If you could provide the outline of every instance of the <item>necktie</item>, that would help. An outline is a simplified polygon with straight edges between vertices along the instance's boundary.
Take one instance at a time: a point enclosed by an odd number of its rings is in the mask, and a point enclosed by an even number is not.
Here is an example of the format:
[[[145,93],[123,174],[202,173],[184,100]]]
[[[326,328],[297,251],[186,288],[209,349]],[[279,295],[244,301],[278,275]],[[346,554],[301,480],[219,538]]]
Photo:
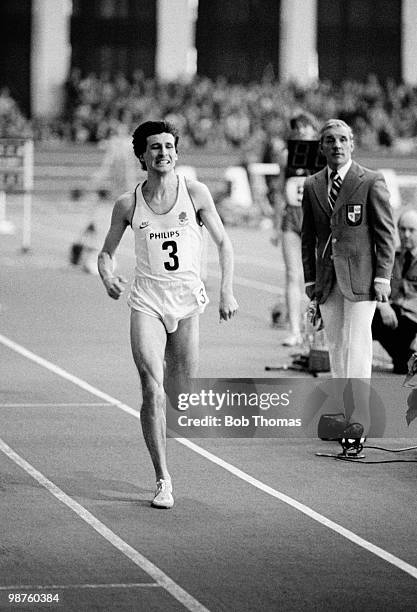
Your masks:
[[[402,277],[404,278],[410,267],[412,259],[412,256],[411,251],[407,250],[404,255],[402,273]]]
[[[342,181],[341,177],[338,175],[337,171],[333,170],[330,175],[330,180],[332,181],[328,199],[329,204],[331,209],[333,210],[335,203],[339,193],[341,187]]]

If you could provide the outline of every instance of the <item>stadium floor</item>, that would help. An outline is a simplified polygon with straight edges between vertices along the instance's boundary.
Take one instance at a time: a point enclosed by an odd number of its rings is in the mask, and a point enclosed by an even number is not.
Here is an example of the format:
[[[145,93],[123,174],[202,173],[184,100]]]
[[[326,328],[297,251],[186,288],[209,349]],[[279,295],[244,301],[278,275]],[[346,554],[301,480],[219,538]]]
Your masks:
[[[315,456],[316,451],[338,451],[337,444],[321,442],[317,437],[169,439],[168,450],[176,503],[170,512],[150,508],[154,485],[152,470],[139,427],[138,414],[139,388],[128,345],[128,310],[125,303],[108,300],[98,279],[68,265],[68,248],[92,213],[67,202],[34,201],[31,252],[20,253],[20,203],[11,201],[8,211],[18,230],[15,235],[1,236],[0,268],[0,472],[2,540],[0,544],[0,609],[118,610],[299,611],[414,610],[417,596],[416,510],[416,449],[400,455],[407,462],[366,464],[337,461]],[[281,290],[283,267],[265,229],[229,229],[236,253],[236,293],[241,308],[235,320],[219,326],[217,314],[218,279],[213,250],[209,252],[208,290],[211,302],[201,321],[201,376],[209,378],[254,378],[295,376],[289,372],[265,372],[265,366],[288,362],[291,351],[279,345],[286,332],[269,328],[270,310]],[[386,437],[367,441],[394,449],[416,444],[416,421],[406,428],[405,417],[408,390],[402,387],[402,377],[376,373],[387,419]],[[8,604],[10,594],[58,594],[60,602]],[[131,238],[125,238],[118,261],[120,269],[131,275]],[[382,450],[368,449],[365,457],[373,462],[394,458]],[[96,213],[99,227],[104,227],[110,211],[106,205]]]

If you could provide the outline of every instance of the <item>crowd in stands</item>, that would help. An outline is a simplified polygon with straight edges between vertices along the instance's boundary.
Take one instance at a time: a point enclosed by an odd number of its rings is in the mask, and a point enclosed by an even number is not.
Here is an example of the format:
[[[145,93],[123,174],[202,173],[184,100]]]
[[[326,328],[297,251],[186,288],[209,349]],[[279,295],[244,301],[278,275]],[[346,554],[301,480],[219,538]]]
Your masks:
[[[156,117],[164,117],[175,122],[183,135],[183,143],[201,147],[210,146],[220,150],[232,147],[241,150],[258,151],[271,133],[280,133],[285,138],[285,127],[295,110],[304,109],[321,121],[334,116],[342,118],[352,126],[358,146],[364,149],[398,146],[410,151],[417,149],[417,87],[388,81],[382,85],[374,74],[363,83],[345,80],[337,86],[328,81],[321,81],[307,87],[292,83],[282,83],[267,74],[260,83],[234,84],[221,77],[214,81],[204,77],[197,77],[187,84],[178,82],[164,83],[145,77],[140,69],[128,78],[122,73],[112,75],[108,73],[82,75],[79,69],[73,68],[65,86],[65,105],[61,116],[49,123],[33,121],[34,136],[41,138],[59,138],[79,143],[103,141],[116,132],[121,122],[131,131],[139,122]],[[2,127],[12,112],[18,127],[20,120],[7,97],[0,95],[0,120]]]

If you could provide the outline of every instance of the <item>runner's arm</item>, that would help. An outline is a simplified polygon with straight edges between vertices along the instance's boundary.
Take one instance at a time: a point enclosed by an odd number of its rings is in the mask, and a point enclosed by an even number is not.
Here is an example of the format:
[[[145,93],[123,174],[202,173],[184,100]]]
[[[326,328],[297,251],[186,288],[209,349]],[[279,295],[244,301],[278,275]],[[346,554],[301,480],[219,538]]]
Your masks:
[[[98,255],[98,270],[108,295],[114,299],[118,299],[124,291],[124,286],[127,281],[122,277],[114,274],[114,256],[123,235],[129,223],[132,206],[131,198],[131,194],[125,194],[117,200],[113,209],[110,227],[101,250]]]
[[[235,314],[238,308],[237,302],[233,294],[233,283],[234,261],[233,249],[229,238],[227,235],[208,188],[204,184],[194,181],[190,181],[188,187],[198,213],[203,223],[216,245],[218,250],[221,275],[221,280],[219,310],[220,320],[228,320]]]

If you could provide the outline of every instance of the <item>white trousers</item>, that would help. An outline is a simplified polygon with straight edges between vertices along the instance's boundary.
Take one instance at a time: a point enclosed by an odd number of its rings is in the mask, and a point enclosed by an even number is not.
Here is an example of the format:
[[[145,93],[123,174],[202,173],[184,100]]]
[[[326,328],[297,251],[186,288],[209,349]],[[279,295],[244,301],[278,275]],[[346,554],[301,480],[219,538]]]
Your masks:
[[[371,327],[376,305],[375,301],[351,302],[344,297],[336,283],[325,303],[320,305],[320,309],[329,351],[329,357],[332,377],[339,380],[334,380],[334,399],[336,403],[344,402],[343,411],[351,422],[360,422],[364,427],[365,436],[369,431],[370,425],[370,381],[372,370],[372,351],[373,343]],[[351,384],[351,393],[346,393],[346,383]]]
[[[372,368],[372,351],[373,343],[371,327],[377,301],[367,301],[353,302],[348,300],[344,297],[336,283],[325,303],[321,304],[320,308],[329,350],[329,356],[332,376],[336,378],[371,378]]]

